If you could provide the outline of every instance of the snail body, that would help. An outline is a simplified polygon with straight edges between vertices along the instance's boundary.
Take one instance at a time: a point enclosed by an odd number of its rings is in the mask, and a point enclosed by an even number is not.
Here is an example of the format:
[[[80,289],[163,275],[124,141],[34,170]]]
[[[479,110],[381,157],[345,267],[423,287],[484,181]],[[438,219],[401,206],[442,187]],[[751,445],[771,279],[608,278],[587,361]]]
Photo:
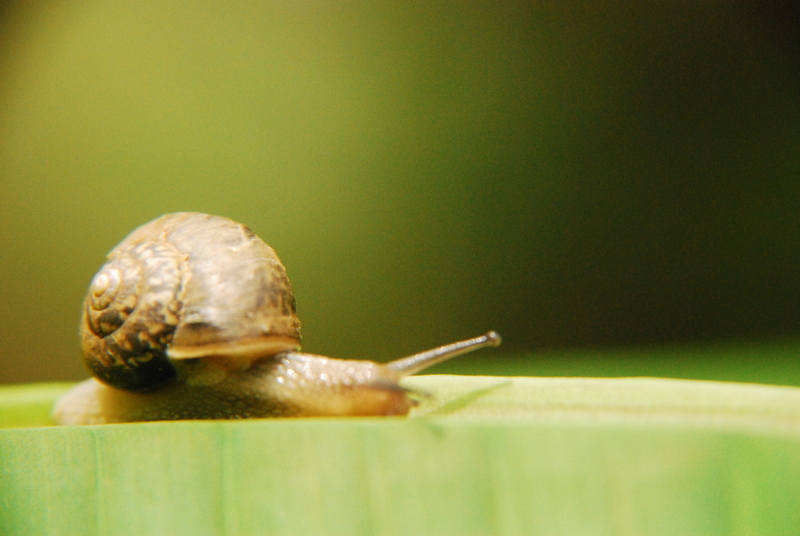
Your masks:
[[[109,253],[108,260],[91,282],[84,304],[80,328],[84,362],[95,376],[70,390],[54,407],[54,418],[58,424],[87,424],[157,420],[323,416],[406,415],[414,403],[400,383],[402,378],[446,359],[483,346],[498,345],[500,340],[495,332],[384,364],[367,361],[345,360],[300,353],[300,326],[292,287],[276,252],[245,226],[223,217],[194,213],[170,213],[136,229]]]

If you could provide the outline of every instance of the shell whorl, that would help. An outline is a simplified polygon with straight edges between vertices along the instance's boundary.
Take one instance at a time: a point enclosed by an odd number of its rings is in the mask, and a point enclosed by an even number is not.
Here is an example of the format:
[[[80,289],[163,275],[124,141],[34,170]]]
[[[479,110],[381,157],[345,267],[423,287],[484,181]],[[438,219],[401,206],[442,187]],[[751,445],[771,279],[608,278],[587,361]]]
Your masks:
[[[210,356],[233,356],[238,359],[250,359],[299,348],[300,328],[292,289],[283,267],[274,251],[246,227],[226,218],[196,213],[177,213],[163,216],[135,230],[109,254],[108,261],[93,279],[85,301],[81,328],[84,359],[98,379],[114,387],[134,391],[153,390],[176,378],[175,361]]]

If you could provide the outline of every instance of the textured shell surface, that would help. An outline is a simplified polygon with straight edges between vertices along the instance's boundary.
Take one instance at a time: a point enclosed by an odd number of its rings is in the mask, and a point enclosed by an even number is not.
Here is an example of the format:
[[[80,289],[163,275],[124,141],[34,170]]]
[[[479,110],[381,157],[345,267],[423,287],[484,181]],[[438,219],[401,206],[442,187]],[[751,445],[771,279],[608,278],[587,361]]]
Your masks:
[[[227,218],[197,213],[176,213],[163,216],[136,229],[109,253],[108,260],[92,281],[85,302],[81,328],[84,358],[97,377],[112,386],[132,390],[151,390],[171,381],[176,375],[172,361],[219,355],[257,357],[299,348],[300,328],[293,292],[284,268],[275,252],[248,228]]]

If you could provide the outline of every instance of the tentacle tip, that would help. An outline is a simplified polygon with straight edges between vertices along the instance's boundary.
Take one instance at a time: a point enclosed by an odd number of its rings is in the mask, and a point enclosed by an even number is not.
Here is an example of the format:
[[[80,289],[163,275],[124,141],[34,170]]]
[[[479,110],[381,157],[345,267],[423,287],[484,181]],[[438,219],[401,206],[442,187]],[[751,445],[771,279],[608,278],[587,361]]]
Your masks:
[[[500,335],[495,331],[490,331],[485,335],[488,345],[496,347],[502,343],[502,339]]]

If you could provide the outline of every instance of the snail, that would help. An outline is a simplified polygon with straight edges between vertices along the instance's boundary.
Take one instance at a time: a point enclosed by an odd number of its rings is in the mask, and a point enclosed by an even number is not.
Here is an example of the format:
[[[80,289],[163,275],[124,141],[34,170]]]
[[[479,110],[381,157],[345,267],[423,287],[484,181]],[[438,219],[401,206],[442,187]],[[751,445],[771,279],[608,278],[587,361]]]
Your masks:
[[[84,302],[80,330],[84,362],[95,377],[78,384],[58,401],[52,413],[57,424],[91,424],[158,420],[330,416],[406,415],[415,403],[412,392],[400,386],[400,380],[447,359],[483,347],[500,345],[500,337],[494,332],[382,364],[370,361],[345,360],[300,353],[300,326],[292,287],[276,252],[247,227],[224,217],[189,212],[164,215],[134,230],[110,252],[106,263],[93,278]]]

